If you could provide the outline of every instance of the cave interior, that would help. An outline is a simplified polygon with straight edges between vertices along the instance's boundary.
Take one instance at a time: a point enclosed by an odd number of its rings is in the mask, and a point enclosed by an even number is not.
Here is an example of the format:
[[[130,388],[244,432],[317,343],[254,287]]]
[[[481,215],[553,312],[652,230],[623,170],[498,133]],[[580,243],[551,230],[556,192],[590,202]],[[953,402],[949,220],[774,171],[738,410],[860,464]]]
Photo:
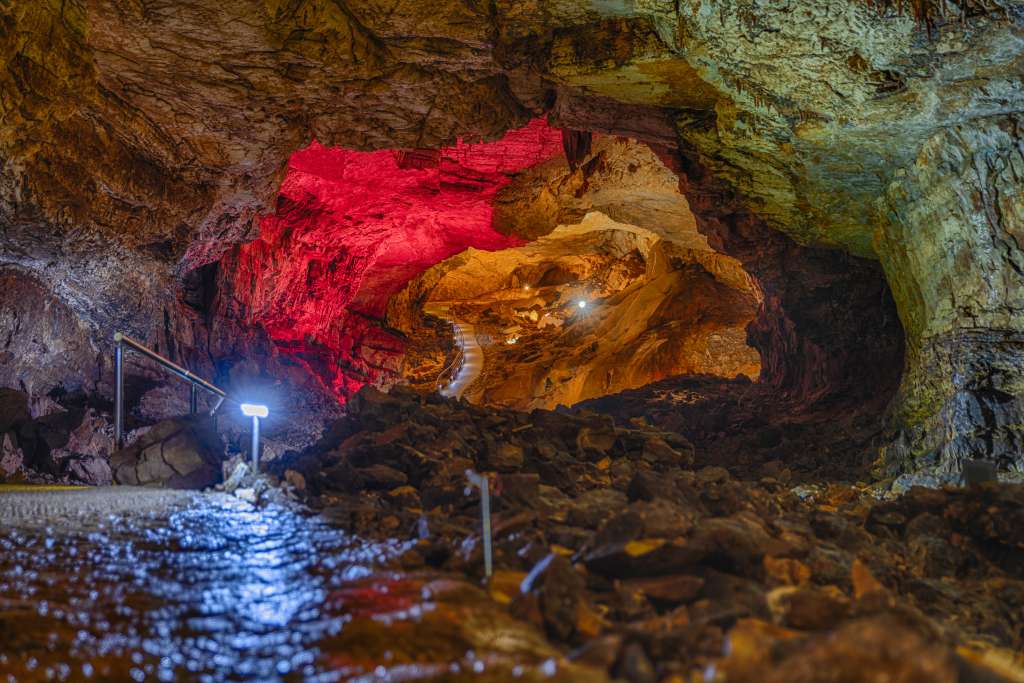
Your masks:
[[[1017,0],[793,1],[784,7],[739,0],[656,2],[284,0],[241,2],[0,2],[0,453],[0,671],[13,680],[377,680],[760,681],[1024,681],[1024,3]]]

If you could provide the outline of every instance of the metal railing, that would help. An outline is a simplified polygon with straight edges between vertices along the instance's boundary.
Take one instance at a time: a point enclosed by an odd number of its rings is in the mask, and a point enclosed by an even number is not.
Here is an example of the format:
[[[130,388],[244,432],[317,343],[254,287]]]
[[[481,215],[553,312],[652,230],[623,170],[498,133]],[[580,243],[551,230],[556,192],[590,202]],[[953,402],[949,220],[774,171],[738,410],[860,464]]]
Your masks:
[[[455,358],[438,375],[435,385],[435,389],[440,389],[451,384],[461,371],[465,361],[465,342],[464,335],[461,328],[455,323],[451,322],[452,327],[456,337],[457,352]]]
[[[145,346],[139,342],[117,331],[114,335],[115,349],[115,440],[117,449],[123,448],[124,426],[124,379],[123,356],[126,347],[154,361],[180,378],[190,383],[190,414],[196,414],[198,410],[198,390],[202,389],[216,396],[217,400],[210,412],[212,416],[226,399],[238,404],[238,401],[228,396],[225,391]]]

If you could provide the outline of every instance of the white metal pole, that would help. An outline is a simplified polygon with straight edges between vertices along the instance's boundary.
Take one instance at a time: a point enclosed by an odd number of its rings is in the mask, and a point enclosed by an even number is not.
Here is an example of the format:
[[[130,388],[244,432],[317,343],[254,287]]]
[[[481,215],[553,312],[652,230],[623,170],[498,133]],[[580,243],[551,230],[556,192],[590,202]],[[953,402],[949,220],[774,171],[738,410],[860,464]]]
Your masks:
[[[114,400],[115,404],[114,408],[115,414],[115,447],[120,450],[123,446],[124,434],[124,424],[123,349],[121,341],[121,336],[118,332],[115,336],[115,396]]]
[[[252,462],[253,472],[257,474],[259,467],[259,417],[255,415],[252,418],[252,443],[251,447],[252,451]]]
[[[489,483],[487,475],[482,475],[481,494],[481,500],[482,522],[484,549],[485,575],[489,578],[492,574],[492,549]]]

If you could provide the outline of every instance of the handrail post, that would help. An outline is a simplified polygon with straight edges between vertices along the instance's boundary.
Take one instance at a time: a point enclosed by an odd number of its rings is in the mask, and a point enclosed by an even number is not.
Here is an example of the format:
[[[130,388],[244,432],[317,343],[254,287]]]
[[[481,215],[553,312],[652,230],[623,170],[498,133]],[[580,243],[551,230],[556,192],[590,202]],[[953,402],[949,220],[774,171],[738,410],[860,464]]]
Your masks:
[[[259,434],[260,418],[256,415],[252,415],[252,442],[251,446],[252,454],[252,467],[254,473],[258,473],[259,467]]]
[[[492,538],[489,485],[489,478],[484,474],[481,486],[481,501],[482,523],[483,539],[485,550],[485,575],[489,578],[492,574],[492,566],[493,562],[492,555]]]
[[[114,363],[115,365],[115,447],[119,450],[123,447],[124,427],[124,393],[123,384],[124,380],[123,365],[123,352],[122,337],[121,333],[115,333],[114,337],[115,345]]]
[[[213,417],[224,401],[225,400],[223,396],[217,396],[217,398],[209,412],[209,416]]]
[[[482,475],[472,470],[466,470],[466,476],[470,484],[480,488],[481,502],[482,539],[484,547],[484,561],[485,577],[491,577],[493,569],[493,554],[491,520],[489,482],[487,474]]]
[[[230,397],[221,389],[121,332],[114,333],[115,393],[114,402],[115,440],[116,448],[120,449],[124,446],[125,422],[124,356],[126,350],[133,350],[168,370],[174,375],[190,383],[190,414],[194,415],[198,413],[198,390],[201,389],[218,397],[209,412],[212,417],[225,399],[239,404],[236,399]]]

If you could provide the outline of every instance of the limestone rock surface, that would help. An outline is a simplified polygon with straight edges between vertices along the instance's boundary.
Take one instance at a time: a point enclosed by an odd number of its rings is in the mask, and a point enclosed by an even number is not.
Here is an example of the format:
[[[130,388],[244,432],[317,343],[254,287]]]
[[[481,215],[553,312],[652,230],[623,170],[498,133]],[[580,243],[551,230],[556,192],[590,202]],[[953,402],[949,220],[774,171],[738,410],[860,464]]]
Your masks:
[[[169,420],[156,424],[130,446],[114,453],[110,459],[114,482],[120,484],[150,486],[164,488],[203,489],[221,481],[221,462],[223,458],[223,448],[220,439],[208,418],[200,417],[189,419]]]

